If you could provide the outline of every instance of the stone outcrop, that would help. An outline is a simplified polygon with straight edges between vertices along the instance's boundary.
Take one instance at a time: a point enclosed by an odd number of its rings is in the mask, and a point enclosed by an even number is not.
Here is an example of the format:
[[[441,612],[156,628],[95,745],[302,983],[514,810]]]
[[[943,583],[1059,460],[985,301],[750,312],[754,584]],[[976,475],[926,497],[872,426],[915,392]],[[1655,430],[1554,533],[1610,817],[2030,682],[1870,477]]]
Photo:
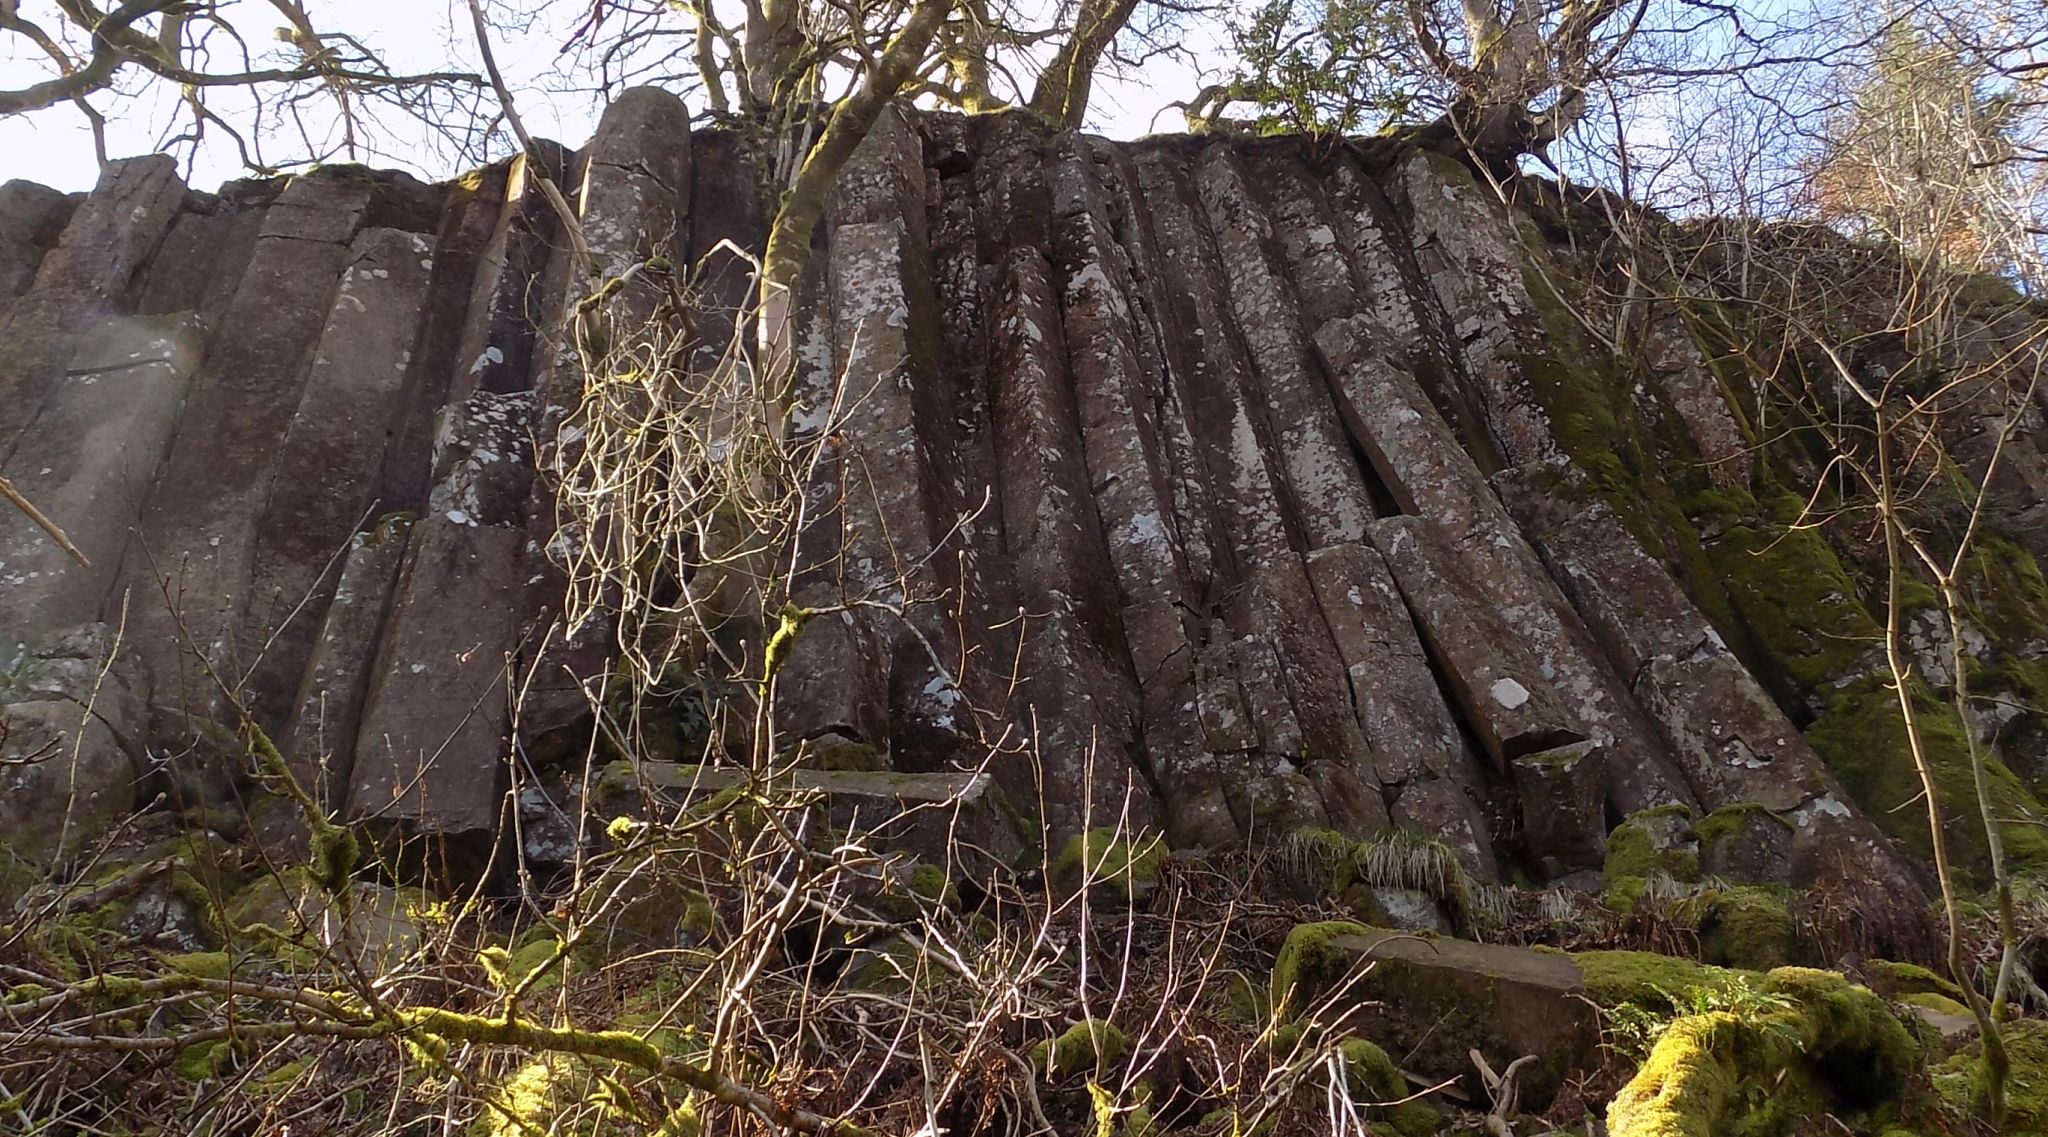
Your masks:
[[[1608,829],[1645,808],[1758,806],[1791,825],[1780,855],[1723,858],[1732,872],[1780,881],[1877,880],[1912,910],[1921,885],[1860,802],[1803,738],[1756,638],[1735,635],[1717,580],[1672,566],[1701,550],[1646,543],[1559,391],[1558,361],[1577,352],[1545,313],[1568,262],[1444,156],[1361,146],[1315,159],[1292,142],[1169,138],[1114,144],[1003,114],[966,119],[888,113],[837,187],[796,312],[802,432],[836,391],[847,409],[814,484],[796,591],[817,607],[938,596],[900,619],[871,605],[839,609],[808,626],[781,673],[777,720],[789,738],[880,775],[977,769],[993,736],[1011,740],[986,771],[1005,800],[1067,835],[1123,817],[1186,844],[1261,842],[1304,826],[1364,835],[1393,822],[1440,838],[1476,879],[1556,878],[1602,865]],[[562,545],[549,476],[582,375],[559,333],[587,292],[523,158],[440,188],[349,168],[192,194],[165,159],[133,159],[79,200],[12,182],[0,196],[0,470],[70,531],[92,563],[75,565],[20,515],[0,513],[0,638],[14,659],[57,659],[83,628],[121,629],[120,708],[98,727],[37,726],[96,756],[94,817],[131,805],[143,746],[168,755],[246,708],[331,810],[379,831],[484,843],[508,817],[509,763],[563,729],[586,729],[609,633],[560,627]],[[585,152],[542,156],[575,191],[592,253],[613,277],[652,256],[705,265],[697,332],[722,336],[745,283],[720,243],[758,247],[766,225],[743,150],[732,137],[691,134],[673,96],[641,89],[613,106]],[[1729,493],[1762,476],[1699,348],[1676,318],[1659,320],[1637,410],[1668,462]],[[667,309],[638,277],[617,296],[620,327]]]

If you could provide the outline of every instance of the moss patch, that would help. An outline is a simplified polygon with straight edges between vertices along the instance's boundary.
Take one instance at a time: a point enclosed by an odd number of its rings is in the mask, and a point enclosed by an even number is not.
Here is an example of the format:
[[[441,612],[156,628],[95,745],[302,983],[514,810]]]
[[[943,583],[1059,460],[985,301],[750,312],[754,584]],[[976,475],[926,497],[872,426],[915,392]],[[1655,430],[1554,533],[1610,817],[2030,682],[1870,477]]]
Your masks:
[[[1827,712],[1809,728],[1807,738],[1852,796],[1881,828],[1922,858],[1932,856],[1925,809],[1915,803],[1922,789],[1895,694],[1882,679],[1871,676],[1832,693]],[[1948,705],[1923,690],[1914,693],[1922,740],[1948,827],[1950,847],[1960,866],[1980,874],[1988,867],[1963,728]],[[2040,823],[2043,813],[2038,801],[2009,769],[1986,756],[1993,806],[2005,821],[2001,829],[2010,863],[2018,871],[2048,867],[2048,831]]]
[[[1666,805],[1632,815],[1609,834],[1604,869],[1608,880],[1645,879],[1657,871],[1681,881],[1699,880],[1699,859],[1696,850],[1661,842],[1659,835],[1674,817],[1690,817],[1683,805]]]
[[[2003,1132],[2011,1137],[2038,1137],[2048,1133],[2048,1020],[2022,1020],[2003,1024],[2002,1036],[2011,1063],[2006,1088],[2007,1115]],[[1931,1078],[1936,1095],[1957,1115],[1969,1115],[1977,1096],[1981,1044],[1974,1041],[1935,1068]]]
[[[1636,1075],[1612,1100],[1608,1120],[1611,1137],[1709,1137],[1789,1133],[1800,1120],[1826,1112],[1849,1114],[1898,1101],[1921,1054],[1914,1038],[1875,995],[1831,972],[1782,967],[1765,978],[1763,993],[1770,1000],[1751,1007],[1713,1010],[1682,1016],[1663,1031]]]
[[[1884,960],[1868,960],[1863,967],[1872,989],[1893,998],[1919,993],[1937,994],[1949,999],[1960,1001],[1964,996],[1961,988],[1947,978],[1921,965]]]
[[[1034,1046],[1030,1053],[1031,1064],[1051,1081],[1063,1081],[1084,1071],[1093,1071],[1099,1074],[1114,1069],[1129,1049],[1129,1038],[1118,1028],[1104,1020],[1089,1018],[1077,1023],[1055,1038],[1042,1041]]]
[[[1817,530],[1791,527],[1805,503],[1793,495],[1779,495],[1761,503],[1764,517],[1742,508],[1744,495],[1724,493],[1692,501],[1695,508],[1715,508],[1742,515],[1742,520],[1724,526],[1706,552],[1748,640],[1760,650],[1762,676],[1782,700],[1799,701],[1823,683],[1867,670],[1873,653],[1881,650],[1881,629],[1861,601],[1855,580]]]
[[[1369,933],[1370,929],[1360,923],[1339,920],[1299,925],[1290,932],[1276,958],[1270,984],[1271,1003],[1276,1017],[1286,1019],[1298,1017],[1333,990],[1339,988],[1352,973],[1358,962],[1357,954],[1335,944],[1338,938]]]
[[[1605,1009],[1630,1004],[1667,1012],[1677,1009],[1686,992],[1704,990],[1726,994],[1745,981],[1759,978],[1755,975],[1649,952],[1625,951],[1590,951],[1571,954],[1581,971],[1588,997]]]
[[[1065,888],[1089,887],[1092,896],[1113,895],[1128,901],[1142,897],[1152,887],[1169,851],[1163,837],[1157,834],[1128,835],[1114,828],[1099,828],[1071,837],[1051,866],[1051,880]]]
[[[1761,886],[1734,887],[1713,895],[1701,925],[1701,950],[1706,961],[1731,968],[1766,970],[1794,962],[1796,947],[1796,924],[1785,902],[1773,889]]]

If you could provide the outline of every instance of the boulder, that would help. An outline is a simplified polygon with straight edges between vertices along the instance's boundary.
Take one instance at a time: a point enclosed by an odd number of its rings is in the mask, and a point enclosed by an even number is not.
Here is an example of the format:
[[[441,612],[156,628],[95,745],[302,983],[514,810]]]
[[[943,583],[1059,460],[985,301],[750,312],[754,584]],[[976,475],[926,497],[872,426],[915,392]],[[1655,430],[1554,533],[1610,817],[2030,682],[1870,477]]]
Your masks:
[[[1333,922],[1298,926],[1289,936],[1275,964],[1272,993],[1276,1009],[1292,1018],[1312,1014],[1320,1024],[1366,1036],[1402,1057],[1402,1066],[1426,1078],[1461,1081],[1475,1100],[1486,1100],[1467,1051],[1477,1048],[1496,1070],[1528,1054],[1536,1058],[1518,1079],[1525,1109],[1540,1110],[1597,1047],[1600,1036],[1598,1010],[1588,1000],[1583,972],[1569,955]]]

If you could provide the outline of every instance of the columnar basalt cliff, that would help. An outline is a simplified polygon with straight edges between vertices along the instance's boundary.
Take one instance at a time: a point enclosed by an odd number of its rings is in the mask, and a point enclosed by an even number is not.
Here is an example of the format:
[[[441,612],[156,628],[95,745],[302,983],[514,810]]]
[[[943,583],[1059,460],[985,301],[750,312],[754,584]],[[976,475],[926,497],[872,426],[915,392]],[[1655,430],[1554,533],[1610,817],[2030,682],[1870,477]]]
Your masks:
[[[1735,819],[1715,872],[1863,896],[1873,920],[1917,921],[1927,900],[1913,839],[1911,771],[1883,724],[1865,584],[1818,535],[1780,533],[1784,517],[1751,452],[1761,439],[1692,323],[1658,312],[1652,359],[1603,356],[1564,304],[1581,263],[1543,216],[1505,207],[1452,158],[1391,146],[1312,151],[1298,141],[1172,137],[1117,144],[1007,116],[888,114],[838,186],[797,321],[809,408],[847,399],[830,485],[835,572],[811,586],[822,601],[910,584],[937,599],[903,623],[868,609],[816,621],[781,673],[780,725],[818,750],[901,773],[974,766],[986,750],[967,705],[994,715],[1043,762],[1043,818],[1061,835],[1124,817],[1189,846],[1267,842],[1308,827],[1366,836],[1392,823],[1439,837],[1478,880],[1542,882],[1605,866],[1610,830],[1660,806]],[[502,822],[508,763],[579,721],[594,651],[562,646],[555,514],[532,453],[576,396],[577,367],[552,337],[578,293],[556,223],[520,161],[437,186],[349,167],[195,193],[162,156],[115,162],[91,194],[69,197],[17,181],[0,190],[0,470],[86,553],[77,564],[19,511],[0,511],[0,608],[9,753],[56,745],[67,758],[0,769],[0,833],[31,858],[61,857],[168,785],[178,800],[214,800],[227,780],[223,687],[236,688],[309,785],[346,819],[452,837],[489,836]],[[612,105],[587,150],[557,157],[593,251],[612,274],[656,254],[704,271],[707,339],[742,278],[720,243],[759,249],[766,230],[754,180],[732,138],[697,132],[671,95],[640,89]],[[2028,675],[2047,631],[2034,542],[1999,545],[2019,619],[1982,630],[1983,660]],[[2014,825],[2035,817],[2031,781],[2048,772],[2035,710],[2018,686],[1993,734]],[[2019,516],[2048,504],[2042,432],[2029,428],[2006,466]],[[1016,754],[990,771],[1012,811],[1030,822],[1041,784]]]

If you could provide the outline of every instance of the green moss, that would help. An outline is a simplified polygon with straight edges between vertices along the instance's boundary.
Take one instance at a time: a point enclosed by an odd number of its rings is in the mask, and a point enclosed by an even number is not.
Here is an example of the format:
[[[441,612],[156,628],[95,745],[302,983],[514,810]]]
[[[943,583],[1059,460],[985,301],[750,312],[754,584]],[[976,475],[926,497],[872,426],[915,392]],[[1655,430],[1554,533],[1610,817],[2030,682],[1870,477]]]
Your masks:
[[[1610,1103],[1607,1121],[1610,1137],[1715,1137],[1735,1131],[1729,1120],[1755,1110],[1761,1103],[1743,1092],[1743,1083],[1751,1068],[1775,1063],[1781,1069],[1790,1069],[1792,1057],[1783,1046],[1772,1046],[1774,1035],[1746,1023],[1734,1013],[1722,1011],[1684,1017],[1672,1023],[1664,1032],[1641,1067]]]
[[[189,1081],[201,1081],[219,1076],[230,1067],[234,1054],[233,1045],[229,1040],[221,1039],[185,1047],[178,1051],[175,1061],[175,1069],[179,1076]]]
[[[205,979],[226,980],[230,975],[232,964],[231,956],[224,951],[165,955],[162,959],[163,964],[172,971]]]
[[[928,962],[914,944],[902,937],[891,937],[878,948],[861,949],[850,969],[846,983],[850,989],[891,994],[901,994],[910,991],[928,975]]]
[[[1643,879],[1658,871],[1680,881],[1696,881],[1699,877],[1699,860],[1696,852],[1679,847],[1658,848],[1653,831],[1658,820],[1678,816],[1689,816],[1689,811],[1683,805],[1666,805],[1632,815],[1609,834],[1604,871],[1610,883],[1632,878]]]
[[[1354,1099],[1377,1103],[1394,1102],[1409,1095],[1406,1082],[1392,1060],[1379,1045],[1363,1038],[1348,1038],[1338,1044],[1337,1052]]]
[[[32,983],[10,983],[4,988],[0,988],[0,1005],[6,1005],[31,1002],[54,993],[54,989],[43,985]]]
[[[919,862],[911,865],[894,867],[883,879],[881,891],[873,898],[877,911],[890,918],[903,921],[915,920],[935,908],[958,908],[960,901],[959,891],[942,868],[928,863]]]
[[[669,1111],[651,1137],[700,1137],[703,1131],[703,1122],[695,1097]]]
[[[505,994],[525,987],[525,997],[531,998],[557,988],[561,985],[570,956],[563,952],[560,939],[547,929],[535,929],[514,941],[510,949],[491,947],[479,952],[478,959],[493,986]]]
[[[1803,1119],[1824,1111],[1840,1113],[1896,1102],[1904,1092],[1906,1076],[1919,1062],[1918,1044],[1878,997],[1831,972],[1781,967],[1764,979],[1763,1000],[1681,1016],[1663,1031],[1635,1076],[1612,1100],[1608,1120],[1611,1137],[1707,1137],[1787,1134]]]
[[[289,1091],[315,1066],[315,1056],[305,1055],[290,1061],[253,1079],[252,1085],[260,1094],[281,1094]]]
[[[1897,1097],[1909,1072],[1919,1066],[1921,1054],[1918,1042],[1878,996],[1866,988],[1851,983],[1837,972],[1785,966],[1767,974],[1764,993],[1791,999],[1799,1009],[1806,1029],[1803,1046],[1810,1059],[1827,1063],[1832,1057],[1847,1057],[1854,1060],[1828,1069],[1830,1088],[1856,1102],[1870,1102]]]
[[[1401,1137],[1430,1137],[1442,1129],[1444,1118],[1440,1111],[1418,1101],[1405,1103],[1387,1110],[1387,1117],[1393,1131]]]
[[[1682,504],[1684,494],[1709,482],[1694,442],[1668,407],[1653,424],[1634,411],[1638,396],[1663,403],[1662,385],[1641,383],[1623,362],[1591,344],[1575,311],[1585,309],[1556,290],[1574,285],[1573,275],[1556,263],[1533,221],[1518,214],[1515,220],[1523,251],[1522,280],[1542,320],[1547,354],[1511,354],[1543,410],[1560,446],[1633,537],[1668,566],[1711,623],[1725,629],[1733,626],[1733,615],[1694,524]]]
[[[1226,975],[1220,989],[1218,1015],[1226,1021],[1242,1024],[1260,1024],[1269,1021],[1271,1008],[1269,994],[1263,987],[1241,972],[1233,971]]]
[[[1792,527],[1805,503],[1793,495],[1780,495],[1764,503],[1769,517],[1747,516],[1743,522],[1725,526],[1706,551],[1748,641],[1758,647],[1763,677],[1782,699],[1799,700],[1827,682],[1868,670],[1874,652],[1881,650],[1881,630],[1859,598],[1857,584],[1818,530]]]
[[[698,943],[708,940],[717,932],[717,917],[707,894],[697,890],[691,890],[686,896],[680,929],[685,936]]]
[[[1368,1040],[1354,1037],[1345,1039],[1336,1046],[1337,1056],[1344,1070],[1345,1082],[1351,1100],[1370,1107],[1369,1116],[1384,1120],[1392,1131],[1402,1137],[1422,1137],[1436,1132],[1442,1123],[1442,1114],[1419,1102],[1402,1102],[1411,1095],[1408,1083],[1393,1061],[1380,1046]]]
[[[1571,954],[1580,969],[1588,997],[1601,1007],[1610,1008],[1630,1004],[1667,1012],[1676,1009],[1684,992],[1705,990],[1725,994],[1756,975],[1649,952],[1625,951],[1590,951]]]
[[[1796,924],[1783,898],[1773,889],[1762,886],[1741,886],[1722,891],[1711,897],[1701,927],[1701,952],[1708,962],[1734,968],[1766,970],[1793,962],[1796,942]]]
[[[1051,866],[1051,879],[1061,887],[1074,888],[1087,884],[1093,894],[1106,893],[1130,900],[1140,897],[1154,884],[1168,851],[1164,838],[1157,834],[1142,834],[1132,837],[1112,828],[1099,828],[1071,837]]]
[[[835,734],[820,739],[808,740],[804,743],[804,766],[823,770],[863,772],[889,772],[889,759],[876,745],[851,740]]]
[[[1335,944],[1338,938],[1370,933],[1366,926],[1350,921],[1326,921],[1299,925],[1290,932],[1276,957],[1269,990],[1275,1017],[1283,1020],[1299,1017],[1331,991],[1340,987],[1352,973],[1358,962],[1357,954]]]
[[[1072,1026],[1056,1038],[1042,1041],[1031,1048],[1030,1059],[1035,1069],[1042,1071],[1050,1081],[1063,1081],[1086,1070],[1100,1075],[1114,1069],[1129,1049],[1129,1039],[1121,1030],[1105,1020],[1088,1018]]]
[[[1648,879],[1641,877],[1610,878],[1601,895],[1601,904],[1611,911],[1626,917],[1635,911],[1648,887]]]
[[[2000,1032],[2011,1064],[2006,1086],[2006,1115],[2003,1133],[2013,1137],[2040,1137],[2048,1134],[2048,1020],[2032,1019],[2004,1023]],[[1957,1116],[1970,1116],[1977,1098],[1981,1043],[1974,1040],[1932,1070],[1931,1081],[1936,1094]]]
[[[1827,712],[1808,729],[1807,739],[1837,776],[1851,797],[1891,836],[1922,857],[1932,856],[1925,810],[1918,803],[1922,790],[1897,698],[1885,681],[1872,676],[1831,693]],[[1921,688],[1914,693],[1923,747],[1949,827],[1950,848],[1959,866],[1980,874],[1988,867],[1981,827],[1976,821],[1976,797],[1965,734],[1951,707]],[[2009,861],[2017,871],[2048,867],[2048,828],[2043,828],[2041,804],[2007,767],[1987,755],[1986,766],[1994,808],[2003,821],[2001,828]]]
[[[1885,960],[1867,960],[1863,968],[1872,988],[1882,994],[1894,997],[1918,993],[1933,993],[1952,1000],[1962,1000],[1965,994],[1953,981],[1921,965]]]
[[[558,1111],[569,1060],[563,1056],[547,1055],[526,1062],[500,1085],[472,1129],[473,1137],[525,1137],[534,1132],[550,1132],[553,1115]]]
[[[1900,1002],[1946,1015],[1970,1017],[1969,1008],[1962,1003],[1947,996],[1930,992],[1917,992],[1901,996]]]
[[[1789,829],[1793,827],[1791,822],[1777,813],[1760,804],[1744,802],[1721,806],[1691,826],[1691,833],[1705,851],[1725,839],[1743,837],[1754,819],[1761,817]]]

